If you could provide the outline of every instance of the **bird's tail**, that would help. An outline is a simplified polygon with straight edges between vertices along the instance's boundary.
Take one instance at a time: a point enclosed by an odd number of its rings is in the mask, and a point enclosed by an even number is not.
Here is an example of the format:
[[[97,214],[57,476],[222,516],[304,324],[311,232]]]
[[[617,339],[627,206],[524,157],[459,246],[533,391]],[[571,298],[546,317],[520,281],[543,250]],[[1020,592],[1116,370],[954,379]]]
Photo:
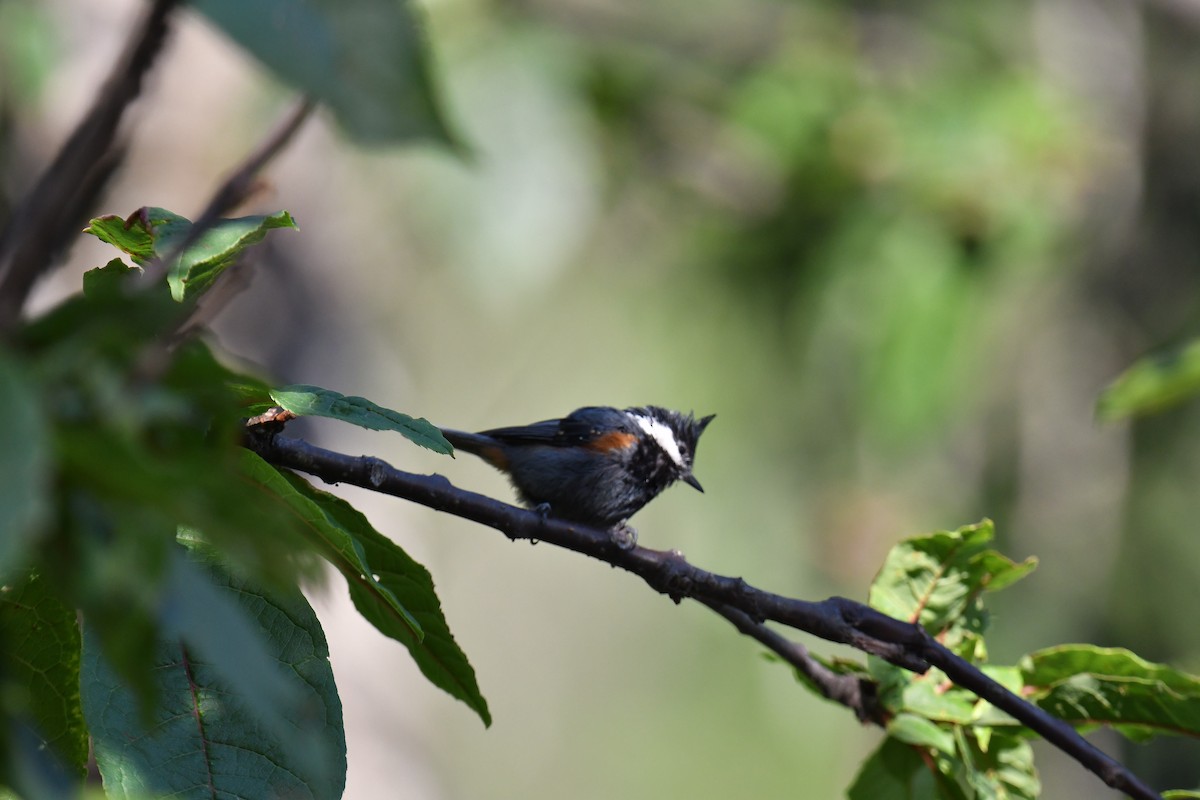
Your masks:
[[[503,447],[497,440],[485,435],[449,429],[442,429],[442,433],[454,448],[480,457],[501,471],[508,472],[509,468],[509,462]]]

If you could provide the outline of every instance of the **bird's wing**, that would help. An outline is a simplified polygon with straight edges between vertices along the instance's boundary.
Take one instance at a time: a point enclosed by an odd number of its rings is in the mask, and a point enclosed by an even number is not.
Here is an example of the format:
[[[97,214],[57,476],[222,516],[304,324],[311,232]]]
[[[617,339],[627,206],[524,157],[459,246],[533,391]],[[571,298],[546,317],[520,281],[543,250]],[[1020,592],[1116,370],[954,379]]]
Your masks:
[[[537,444],[566,444],[565,435],[560,433],[563,429],[563,424],[567,420],[553,419],[522,426],[506,427],[482,431],[481,435],[490,437],[502,442],[512,444],[520,443]]]

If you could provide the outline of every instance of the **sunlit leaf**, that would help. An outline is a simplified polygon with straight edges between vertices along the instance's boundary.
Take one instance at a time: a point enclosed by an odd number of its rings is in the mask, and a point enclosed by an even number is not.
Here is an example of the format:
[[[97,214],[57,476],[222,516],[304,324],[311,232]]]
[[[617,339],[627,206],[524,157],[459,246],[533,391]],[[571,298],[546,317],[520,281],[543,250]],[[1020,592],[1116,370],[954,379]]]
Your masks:
[[[190,220],[165,209],[154,207],[143,207],[126,218],[108,215],[92,219],[84,231],[125,252],[140,266],[146,266],[171,246],[183,240],[191,226]]]
[[[245,249],[261,241],[270,229],[298,227],[288,212],[282,211],[271,215],[223,219],[206,230],[179,255],[178,259],[168,266],[168,280],[173,298],[181,302],[195,297],[207,290],[221,273],[235,262]],[[85,231],[127,252],[138,265],[144,266],[155,258],[162,258],[173,252],[190,234],[192,222],[183,217],[161,208],[144,207],[127,218],[108,216],[93,219]]]
[[[1085,645],[1064,645],[1030,653],[1019,663],[1029,699],[1056,716],[1076,724],[1109,724],[1130,737],[1140,739],[1159,734],[1200,736],[1200,678],[1165,665],[1149,662],[1126,650]]]
[[[981,645],[980,637],[987,625],[987,616],[980,597],[984,592],[1006,587],[1030,573],[1037,565],[1033,557],[1019,564],[986,547],[994,536],[993,523],[986,521],[952,531],[943,531],[904,540],[892,548],[870,589],[869,601],[872,606],[896,618],[917,621],[953,648],[963,644],[973,655],[973,648]]]

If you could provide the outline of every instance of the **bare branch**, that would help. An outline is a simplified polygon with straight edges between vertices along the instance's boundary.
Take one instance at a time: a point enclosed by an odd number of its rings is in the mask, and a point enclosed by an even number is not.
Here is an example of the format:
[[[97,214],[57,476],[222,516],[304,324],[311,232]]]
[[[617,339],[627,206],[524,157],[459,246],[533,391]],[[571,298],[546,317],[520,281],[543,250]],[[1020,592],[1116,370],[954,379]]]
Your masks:
[[[330,483],[347,483],[399,497],[496,528],[511,539],[539,540],[581,553],[641,576],[650,587],[678,602],[687,597],[703,603],[810,675],[820,675],[819,665],[786,639],[763,625],[768,620],[873,654],[906,669],[924,673],[931,665],[944,671],[952,681],[1004,711],[1071,756],[1113,788],[1140,800],[1161,800],[1161,796],[1122,765],[1085,740],[1070,725],[1011,692],[931,638],[922,627],[889,617],[863,604],[835,596],[820,603],[785,597],[748,585],[744,580],[708,572],[689,564],[678,551],[658,551],[640,547],[621,549],[609,532],[544,516],[456,487],[442,476],[423,476],[399,471],[377,458],[348,456],[278,434],[276,425],[248,429],[247,446],[273,465],[310,473]],[[827,697],[854,709],[861,719],[866,705],[854,689],[821,674],[819,685],[829,687]]]

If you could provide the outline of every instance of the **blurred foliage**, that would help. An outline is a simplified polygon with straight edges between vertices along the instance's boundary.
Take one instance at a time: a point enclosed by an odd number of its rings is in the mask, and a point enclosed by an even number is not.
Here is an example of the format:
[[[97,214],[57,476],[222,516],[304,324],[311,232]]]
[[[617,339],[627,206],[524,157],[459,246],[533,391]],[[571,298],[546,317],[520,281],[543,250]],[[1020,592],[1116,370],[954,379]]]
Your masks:
[[[695,46],[682,52],[596,46],[584,56],[585,86],[608,143],[605,174],[640,177],[637,185],[616,191],[667,193],[694,232],[679,261],[697,265],[679,280],[710,277],[774,322],[782,374],[789,397],[802,397],[810,412],[839,423],[822,429],[840,440],[857,435],[902,454],[968,412],[993,385],[1011,306],[1068,266],[1060,260],[1088,167],[1088,134],[1067,99],[1025,66],[1027,55],[1011,47],[1012,19],[992,7],[968,15],[928,5],[928,17],[847,12],[836,6],[768,6],[774,25],[749,15],[743,25],[722,17],[723,37],[745,40],[736,60]],[[804,367],[820,369],[824,381],[808,381]]]
[[[328,105],[347,134],[367,144],[390,144],[402,139],[426,139],[459,146],[442,114],[440,98],[432,83],[419,10],[414,4],[392,0],[357,0],[351,4],[333,0],[190,0],[190,4],[290,85]]]
[[[219,221],[193,238],[190,221],[162,209],[142,209],[127,218],[95,218],[86,230],[128,252],[154,279],[138,284],[142,271],[115,260],[84,275],[84,291],[26,324],[5,346],[0,364],[0,402],[5,409],[0,507],[6,508],[0,559],[0,748],[0,784],[27,798],[76,796],[69,773],[85,774],[88,733],[110,797],[173,795],[199,786],[249,797],[302,792],[316,798],[341,797],[346,767],[341,708],[321,627],[298,587],[319,554],[342,571],[369,621],[410,649],[430,680],[491,721],[470,665],[449,632],[428,573],[343,502],[284,475],[242,448],[245,411],[271,401],[266,385],[225,368],[199,339],[179,340],[179,330],[205,291],[274,227],[294,226],[288,213]],[[280,393],[320,414],[374,429],[399,430],[411,439],[447,453],[441,433],[428,422],[316,387]]]
[[[1099,417],[1108,421],[1163,411],[1193,398],[1200,393],[1200,342],[1193,341],[1179,348],[1140,359],[1108,386],[1098,400],[1097,411]]]

